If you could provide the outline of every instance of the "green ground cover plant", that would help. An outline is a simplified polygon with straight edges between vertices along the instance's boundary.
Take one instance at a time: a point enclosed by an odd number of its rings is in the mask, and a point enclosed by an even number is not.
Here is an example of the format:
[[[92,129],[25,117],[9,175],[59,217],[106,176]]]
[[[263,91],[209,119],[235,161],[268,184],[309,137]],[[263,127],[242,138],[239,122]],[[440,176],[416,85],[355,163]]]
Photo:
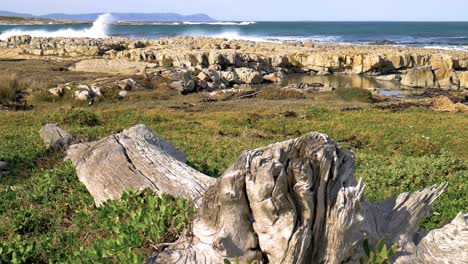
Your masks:
[[[140,263],[158,248],[158,244],[175,240],[190,222],[193,209],[188,201],[155,195],[148,191],[128,191],[120,201],[110,202],[99,208],[95,207],[93,199],[79,181],[71,163],[63,161],[63,154],[47,151],[37,133],[43,124],[56,122],[80,140],[99,139],[140,123],[146,124],[159,136],[170,141],[187,154],[190,166],[214,177],[219,177],[238,156],[243,151],[299,136],[312,131],[325,132],[343,147],[354,151],[356,159],[356,178],[363,178],[366,185],[365,196],[368,201],[382,200],[406,191],[414,191],[448,181],[448,188],[435,205],[435,214],[421,223],[421,230],[431,229],[444,225],[461,211],[468,212],[468,154],[465,149],[468,144],[468,118],[466,114],[436,112],[428,109],[414,108],[393,112],[374,109],[364,100],[351,101],[347,98],[330,92],[302,99],[267,100],[262,98],[203,103],[197,95],[158,100],[135,93],[139,100],[103,101],[89,107],[70,106],[67,101],[41,102],[31,111],[1,112],[0,133],[0,159],[9,163],[9,174],[0,180],[0,263],[75,263],[79,260],[83,263]],[[341,108],[358,105],[363,109],[342,112]]]

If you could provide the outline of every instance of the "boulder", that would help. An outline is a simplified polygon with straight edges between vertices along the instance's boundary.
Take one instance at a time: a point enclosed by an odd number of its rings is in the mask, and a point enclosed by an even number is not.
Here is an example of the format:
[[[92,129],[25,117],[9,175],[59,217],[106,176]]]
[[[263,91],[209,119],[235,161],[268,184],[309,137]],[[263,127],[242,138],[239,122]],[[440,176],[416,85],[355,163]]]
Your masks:
[[[385,65],[385,61],[380,55],[374,54],[361,54],[354,56],[352,66],[352,72],[356,74],[366,73],[372,71],[377,70]]]
[[[183,94],[190,93],[194,91],[195,89],[195,82],[192,80],[187,81],[181,80],[179,81],[177,81],[170,83],[170,87],[173,89],[178,91]]]
[[[452,70],[454,65],[454,62],[453,57],[447,54],[437,54],[431,56],[430,64],[433,70],[443,69],[448,70]]]
[[[230,85],[237,84],[240,82],[237,73],[234,71],[221,71],[220,73],[221,79],[223,82]]]
[[[131,91],[140,90],[144,89],[144,87],[137,83],[134,79],[130,78],[127,78],[127,79],[116,81],[116,85],[121,89],[127,91]]]
[[[263,78],[262,74],[258,71],[254,70],[251,69],[246,67],[241,67],[243,68],[236,68],[235,71],[240,81],[240,82],[248,84],[259,84],[263,82]]]
[[[289,61],[288,57],[279,55],[275,56],[274,55],[271,59],[271,66],[276,68],[277,67],[285,67],[289,66]]]
[[[129,92],[125,90],[123,90],[119,92],[118,95],[119,98],[123,98],[127,96]]]
[[[65,89],[64,91],[64,86],[62,85],[58,85],[57,87],[48,89],[48,92],[53,95],[57,97],[60,97],[64,95]]]
[[[460,86],[460,81],[455,71],[450,68],[439,68],[435,70],[434,71],[434,75],[436,83],[436,85],[440,88],[445,89],[449,89],[458,90]]]
[[[375,76],[373,77],[377,80],[384,81],[401,81],[401,78],[399,74],[390,74],[386,75]]]
[[[3,176],[7,175],[7,173],[8,163],[3,161],[0,161],[0,180]]]
[[[268,74],[264,76],[263,77],[264,80],[270,82],[280,82],[286,79],[286,75],[281,71],[279,71],[274,73]]]
[[[465,71],[461,72],[457,72],[458,77],[460,82],[460,87],[463,88],[468,89],[468,71]]]
[[[208,76],[208,80],[207,78],[201,79],[200,80],[210,81],[215,82],[219,82],[221,81],[221,77],[219,72],[215,70],[211,69],[203,69],[202,73],[207,76]],[[201,77],[203,77],[202,75]]]
[[[61,150],[66,149],[69,145],[74,139],[73,136],[66,131],[61,128],[57,125],[57,124],[53,123],[52,124],[48,124],[42,127],[39,133],[46,146],[47,149],[54,150]]]
[[[93,94],[93,96],[103,97],[101,96],[103,95],[99,87],[95,86],[90,86],[90,90]]]
[[[197,76],[197,78],[201,81],[211,81],[210,77],[205,73],[202,70]]]
[[[430,66],[425,66],[427,67],[419,67],[411,69],[407,71],[403,74],[401,76],[401,84],[405,86],[419,88],[433,87],[434,85],[434,76]]]
[[[12,45],[15,47],[23,45],[28,45],[31,43],[32,37],[29,35],[20,35],[18,36],[12,36],[7,39],[7,43]]]
[[[77,90],[74,92],[74,96],[76,100],[81,101],[86,101],[92,98],[92,95],[90,91],[86,90]]]

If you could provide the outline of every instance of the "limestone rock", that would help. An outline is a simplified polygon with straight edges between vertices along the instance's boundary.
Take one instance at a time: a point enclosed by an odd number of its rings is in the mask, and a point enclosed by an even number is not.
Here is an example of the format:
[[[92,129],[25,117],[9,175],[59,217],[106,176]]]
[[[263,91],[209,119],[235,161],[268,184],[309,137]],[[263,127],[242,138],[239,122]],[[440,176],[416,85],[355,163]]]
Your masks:
[[[277,55],[279,56],[273,56],[271,59],[271,66],[274,67],[285,67],[289,66],[289,59],[285,56]]]
[[[239,78],[236,72],[234,71],[222,71],[221,73],[220,71],[221,80],[226,83],[230,85],[239,84],[240,82]]]
[[[56,150],[61,150],[66,149],[69,145],[74,139],[73,136],[66,131],[61,128],[57,125],[57,124],[53,123],[52,124],[48,124],[42,127],[39,133],[46,146],[47,149]]]
[[[95,86],[90,86],[90,91],[92,92],[93,96],[95,96],[102,97],[103,95],[99,87]]]
[[[120,80],[115,83],[120,89],[127,91],[133,91],[142,90],[145,88],[142,86],[136,81],[132,78],[128,78],[126,79]]]
[[[129,92],[125,90],[123,90],[119,92],[118,95],[119,98],[125,98],[128,94]]]
[[[280,71],[273,73],[263,76],[263,78],[265,81],[274,82],[280,82],[286,79],[286,75],[281,71]]]
[[[263,82],[263,78],[262,74],[258,71],[253,70],[249,68],[243,67],[241,68],[236,68],[235,71],[239,79],[242,83],[251,84],[259,84]]]
[[[195,89],[195,82],[192,80],[187,81],[181,80],[180,81],[176,81],[169,84],[171,88],[180,92],[183,94],[190,93],[194,91]]]
[[[457,72],[458,77],[460,82],[460,87],[463,88],[468,89],[468,71],[465,71],[461,72]]]
[[[92,95],[90,91],[86,90],[76,90],[74,93],[74,98],[75,96],[76,100],[82,101],[86,101],[92,98]]]
[[[406,71],[406,73],[401,75],[401,84],[405,86],[414,87],[426,88],[427,87],[433,87],[434,85],[434,76],[431,67],[418,67],[420,68],[416,68]]]
[[[401,76],[398,74],[389,74],[387,75],[375,76],[374,78],[381,81],[401,81]]]
[[[117,74],[134,74],[138,73],[143,72],[148,68],[154,67],[154,65],[147,63],[141,62],[137,62],[125,60],[115,60],[97,59],[81,60],[68,68],[73,71],[90,72],[106,73]]]
[[[64,86],[62,85],[58,85],[57,87],[48,89],[48,92],[57,97],[60,97],[64,95],[65,89],[64,91]]]

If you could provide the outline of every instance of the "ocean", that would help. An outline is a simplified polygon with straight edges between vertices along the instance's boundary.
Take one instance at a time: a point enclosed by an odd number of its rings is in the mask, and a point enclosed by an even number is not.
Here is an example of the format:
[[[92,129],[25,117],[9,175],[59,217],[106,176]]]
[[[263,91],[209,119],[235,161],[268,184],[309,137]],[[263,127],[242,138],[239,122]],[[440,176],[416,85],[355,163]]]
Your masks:
[[[9,36],[27,34],[34,36],[51,37],[89,37],[93,38],[110,37],[155,38],[179,36],[181,35],[221,37],[231,39],[244,39],[256,41],[293,41],[298,40],[302,41],[309,40],[322,43],[359,44],[376,44],[395,45],[460,50],[468,50],[468,22],[252,22],[248,21],[242,22],[217,22],[203,23],[181,22],[168,23],[124,24],[109,24],[112,18],[107,15],[103,15],[92,24],[62,25],[0,25],[0,39],[5,39]]]

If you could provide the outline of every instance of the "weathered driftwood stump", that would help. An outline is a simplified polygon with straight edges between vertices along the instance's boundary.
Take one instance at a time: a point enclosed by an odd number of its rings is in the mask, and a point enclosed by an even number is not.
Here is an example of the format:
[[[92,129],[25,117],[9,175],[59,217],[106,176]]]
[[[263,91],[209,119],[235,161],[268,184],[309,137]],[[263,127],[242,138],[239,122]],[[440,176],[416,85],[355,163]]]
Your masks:
[[[145,127],[139,126],[97,142],[72,146],[67,155],[76,165],[80,179],[99,203],[107,199],[117,199],[125,188],[150,188],[156,191],[193,199],[199,206],[190,231],[175,244],[149,258],[148,263],[221,263],[226,258],[231,259],[239,257],[241,263],[256,260],[261,263],[356,263],[364,254],[362,245],[365,238],[372,244],[383,238],[387,245],[398,244],[399,251],[392,261],[399,263],[468,263],[468,215],[460,215],[451,223],[442,228],[426,233],[417,233],[418,220],[429,215],[434,201],[443,191],[446,185],[435,186],[412,194],[406,193],[379,203],[363,202],[364,185],[354,179],[354,160],[351,152],[339,148],[336,143],[323,134],[312,133],[299,138],[244,152],[232,166],[217,180],[207,177],[171,157],[157,142],[157,137]]]

